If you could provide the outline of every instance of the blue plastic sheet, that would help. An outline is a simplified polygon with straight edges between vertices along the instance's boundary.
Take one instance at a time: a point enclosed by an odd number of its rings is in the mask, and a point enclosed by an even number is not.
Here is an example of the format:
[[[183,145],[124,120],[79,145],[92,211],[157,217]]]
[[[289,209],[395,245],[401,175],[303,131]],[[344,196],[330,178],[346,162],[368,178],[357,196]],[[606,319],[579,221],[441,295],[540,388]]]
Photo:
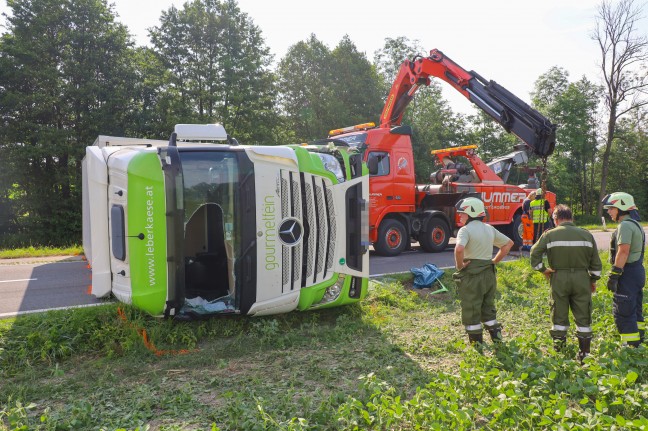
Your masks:
[[[411,271],[414,275],[414,283],[413,287],[419,289],[426,288],[430,288],[435,281],[441,277],[444,273],[444,271],[440,269],[435,265],[430,263],[426,263],[423,267],[419,268],[411,268]]]

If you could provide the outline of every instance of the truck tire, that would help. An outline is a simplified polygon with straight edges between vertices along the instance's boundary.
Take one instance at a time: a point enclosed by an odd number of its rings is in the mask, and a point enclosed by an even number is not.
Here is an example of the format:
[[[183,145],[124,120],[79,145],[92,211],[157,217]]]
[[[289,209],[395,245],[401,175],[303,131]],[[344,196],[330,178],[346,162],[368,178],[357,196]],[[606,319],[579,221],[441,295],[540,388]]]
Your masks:
[[[515,215],[513,220],[508,226],[506,234],[512,241],[513,239],[514,244],[511,250],[518,251],[523,244],[522,233],[523,226],[521,222],[521,215]]]
[[[429,220],[426,226],[425,232],[422,232],[419,236],[419,242],[424,251],[431,253],[434,253],[444,251],[449,242],[450,236],[450,230],[448,225],[443,219],[434,217]]]
[[[387,219],[382,222],[379,228],[378,239],[374,246],[376,253],[383,256],[394,256],[398,255],[405,250],[409,240],[407,232],[404,226],[400,221],[393,219]]]

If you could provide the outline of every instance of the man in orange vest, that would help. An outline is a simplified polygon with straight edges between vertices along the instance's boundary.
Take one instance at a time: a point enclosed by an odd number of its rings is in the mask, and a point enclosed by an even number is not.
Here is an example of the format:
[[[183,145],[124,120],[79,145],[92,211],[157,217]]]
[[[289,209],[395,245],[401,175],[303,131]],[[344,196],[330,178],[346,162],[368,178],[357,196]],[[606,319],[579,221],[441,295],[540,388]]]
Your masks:
[[[533,222],[531,218],[526,214],[521,215],[521,221],[523,229],[522,234],[522,239],[523,243],[522,246],[522,250],[526,251],[530,250],[533,243],[534,231]]]

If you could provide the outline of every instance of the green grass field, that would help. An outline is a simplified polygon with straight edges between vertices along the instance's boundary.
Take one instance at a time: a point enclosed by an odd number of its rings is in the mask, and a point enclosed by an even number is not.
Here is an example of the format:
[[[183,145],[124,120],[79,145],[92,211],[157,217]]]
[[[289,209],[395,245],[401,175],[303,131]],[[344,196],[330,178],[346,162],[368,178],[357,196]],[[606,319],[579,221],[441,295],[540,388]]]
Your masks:
[[[24,258],[31,257],[62,256],[75,255],[79,255],[83,253],[83,247],[76,245],[72,246],[66,247],[36,247],[32,246],[24,248],[6,249],[0,249],[0,259]]]
[[[0,430],[415,430],[482,429],[489,430],[530,429],[648,429],[648,350],[621,348],[612,318],[611,298],[602,281],[594,298],[594,351],[583,367],[576,361],[577,341],[572,334],[567,350],[556,355],[551,347],[548,299],[549,289],[542,276],[531,271],[526,260],[499,265],[499,319],[504,325],[505,344],[495,350],[489,342],[482,355],[466,344],[454,285],[447,271],[443,280],[452,292],[433,295],[411,289],[409,277],[372,281],[368,298],[359,305],[315,312],[294,313],[264,318],[229,317],[186,323],[158,320],[126,307],[127,322],[119,318],[116,304],[0,320]],[[143,328],[158,351],[170,351],[158,357],[145,347],[140,333]]]

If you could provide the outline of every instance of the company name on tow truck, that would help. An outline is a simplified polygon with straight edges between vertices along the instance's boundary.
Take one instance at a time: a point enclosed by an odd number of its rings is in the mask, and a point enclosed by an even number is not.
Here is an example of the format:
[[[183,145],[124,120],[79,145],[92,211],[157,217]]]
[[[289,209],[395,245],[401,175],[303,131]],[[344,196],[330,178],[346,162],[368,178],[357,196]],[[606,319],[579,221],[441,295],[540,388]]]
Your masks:
[[[507,202],[516,203],[523,202],[526,197],[526,193],[516,192],[482,192],[481,195],[482,200],[486,203],[495,202]]]

